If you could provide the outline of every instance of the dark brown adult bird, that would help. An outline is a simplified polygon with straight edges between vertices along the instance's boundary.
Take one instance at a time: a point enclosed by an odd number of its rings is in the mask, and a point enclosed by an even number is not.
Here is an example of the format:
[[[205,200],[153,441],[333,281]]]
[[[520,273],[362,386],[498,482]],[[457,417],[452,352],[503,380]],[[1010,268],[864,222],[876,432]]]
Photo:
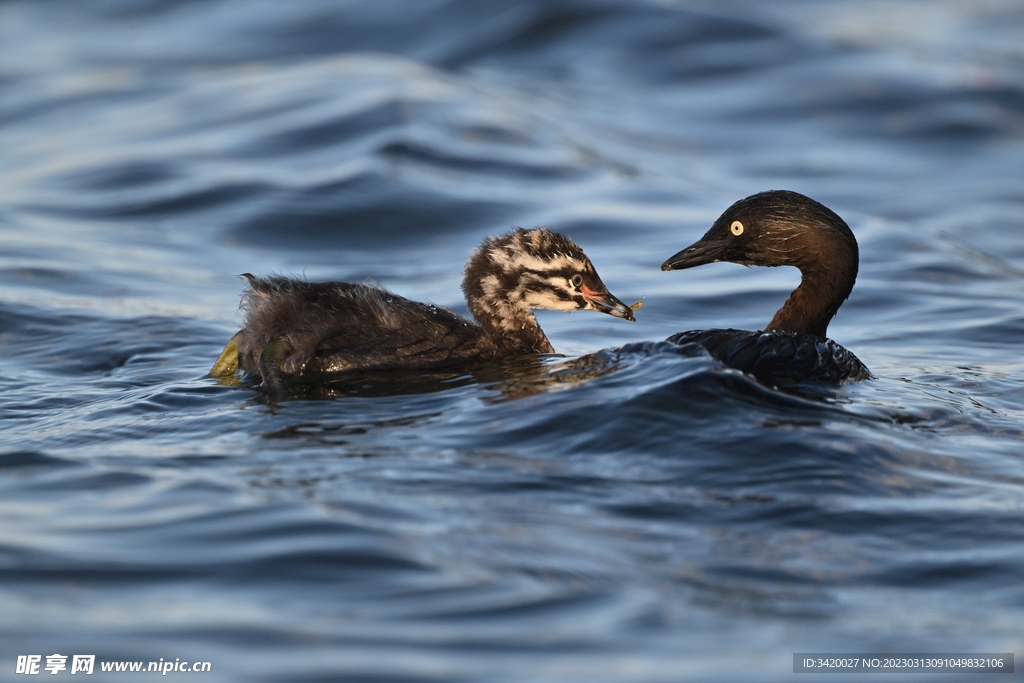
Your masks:
[[[672,343],[698,346],[726,365],[751,374],[764,383],[775,385],[812,381],[835,383],[870,378],[869,369],[851,352],[825,336],[829,324],[854,287],[859,265],[858,243],[849,227],[836,213],[815,200],[793,191],[775,190],[752,195],[731,205],[700,240],[664,261],[662,270],[680,270],[723,260],[748,266],[795,266],[802,272],[801,282],[763,331],[713,329],[682,332],[668,338]]]

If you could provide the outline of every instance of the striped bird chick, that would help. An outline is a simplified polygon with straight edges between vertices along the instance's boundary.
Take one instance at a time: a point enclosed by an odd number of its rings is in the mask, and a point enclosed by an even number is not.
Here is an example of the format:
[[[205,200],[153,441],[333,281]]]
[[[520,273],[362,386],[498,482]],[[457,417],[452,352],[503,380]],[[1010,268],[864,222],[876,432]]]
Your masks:
[[[465,268],[462,288],[475,323],[437,305],[412,301],[375,286],[339,282],[314,283],[276,276],[260,278],[245,274],[250,287],[242,294],[245,325],[230,341],[210,374],[226,378],[239,370],[261,378],[269,390],[282,389],[289,379],[315,378],[332,373],[356,370],[429,370],[520,355],[554,352],[532,311],[538,309],[567,311],[592,310],[633,321],[633,310],[609,293],[586,254],[566,236],[541,228],[529,230],[516,229],[507,234],[486,239],[473,253]]]

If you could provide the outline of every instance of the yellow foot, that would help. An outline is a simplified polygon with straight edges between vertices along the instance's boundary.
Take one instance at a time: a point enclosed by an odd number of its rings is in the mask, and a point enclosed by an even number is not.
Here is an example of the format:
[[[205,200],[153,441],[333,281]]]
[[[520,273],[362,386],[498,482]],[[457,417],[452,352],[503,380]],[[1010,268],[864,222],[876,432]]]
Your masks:
[[[238,352],[238,337],[240,333],[236,333],[228,342],[217,360],[214,364],[209,373],[211,377],[225,378],[234,376],[239,371]]]

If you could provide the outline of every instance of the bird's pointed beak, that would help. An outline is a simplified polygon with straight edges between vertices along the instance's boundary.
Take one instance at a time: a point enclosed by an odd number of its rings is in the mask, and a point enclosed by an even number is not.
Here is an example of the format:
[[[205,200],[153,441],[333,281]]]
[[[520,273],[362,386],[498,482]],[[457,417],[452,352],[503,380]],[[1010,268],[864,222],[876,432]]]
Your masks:
[[[692,245],[680,251],[665,261],[660,268],[664,271],[680,270],[716,262],[723,260],[722,255],[726,247],[726,243],[718,240],[706,240],[702,239]]]
[[[635,322],[635,318],[633,314],[633,309],[626,305],[606,290],[602,291],[592,290],[584,284],[581,289],[581,293],[589,305],[595,310],[606,313],[615,317],[623,318],[631,322]]]

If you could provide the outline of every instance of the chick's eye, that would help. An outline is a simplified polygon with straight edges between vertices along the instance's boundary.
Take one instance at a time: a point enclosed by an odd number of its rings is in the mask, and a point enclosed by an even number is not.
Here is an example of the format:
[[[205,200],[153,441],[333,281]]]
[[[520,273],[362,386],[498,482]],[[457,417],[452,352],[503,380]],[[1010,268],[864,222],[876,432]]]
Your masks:
[[[574,274],[571,279],[571,284],[576,287],[578,287],[582,284],[583,280],[582,276],[579,274]]]
[[[742,235],[744,231],[744,227],[741,221],[733,221],[730,227],[732,234],[736,236]]]

